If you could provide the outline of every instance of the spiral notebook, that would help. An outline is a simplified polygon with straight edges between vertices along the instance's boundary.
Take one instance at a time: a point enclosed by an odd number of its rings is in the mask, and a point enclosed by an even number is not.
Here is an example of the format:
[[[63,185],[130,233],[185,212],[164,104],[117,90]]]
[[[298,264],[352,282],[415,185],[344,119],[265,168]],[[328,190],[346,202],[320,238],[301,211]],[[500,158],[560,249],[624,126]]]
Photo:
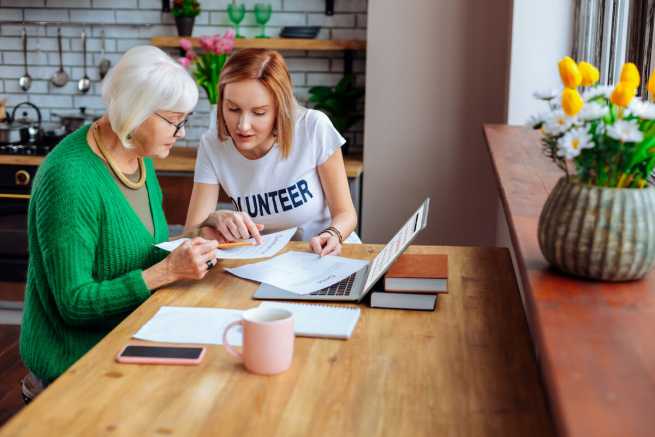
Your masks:
[[[294,314],[294,326],[296,335],[310,337],[319,337],[345,339],[350,338],[359,319],[361,310],[359,308],[330,306],[311,304],[301,304],[265,301],[259,307],[278,308],[282,308],[288,310]]]

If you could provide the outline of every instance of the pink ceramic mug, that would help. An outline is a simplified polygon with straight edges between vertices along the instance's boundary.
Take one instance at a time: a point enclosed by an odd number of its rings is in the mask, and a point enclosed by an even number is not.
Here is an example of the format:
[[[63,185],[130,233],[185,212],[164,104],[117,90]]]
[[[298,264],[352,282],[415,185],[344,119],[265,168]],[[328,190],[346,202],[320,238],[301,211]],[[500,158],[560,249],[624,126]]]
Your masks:
[[[242,360],[247,370],[253,373],[269,375],[284,372],[291,366],[293,355],[293,349],[295,336],[292,313],[287,310],[279,308],[255,308],[243,312],[243,319],[230,323],[225,329],[223,335],[223,344],[228,353]],[[227,336],[229,330],[238,325],[242,325],[243,333],[243,347],[242,352],[235,350],[233,346],[228,343]]]

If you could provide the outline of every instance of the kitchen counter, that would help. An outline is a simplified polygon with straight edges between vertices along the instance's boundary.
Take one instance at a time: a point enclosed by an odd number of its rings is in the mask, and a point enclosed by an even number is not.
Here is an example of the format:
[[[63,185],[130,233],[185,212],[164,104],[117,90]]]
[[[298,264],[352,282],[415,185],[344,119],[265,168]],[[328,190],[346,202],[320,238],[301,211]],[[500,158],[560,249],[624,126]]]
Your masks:
[[[195,165],[196,153],[196,148],[190,147],[174,147],[169,157],[165,159],[161,159],[155,158],[154,161],[156,170],[161,171],[170,172],[193,173]],[[8,155],[0,155],[0,164],[11,165],[39,165],[45,157],[41,156]],[[357,178],[363,173],[363,165],[362,156],[344,156],[346,171],[348,178]]]

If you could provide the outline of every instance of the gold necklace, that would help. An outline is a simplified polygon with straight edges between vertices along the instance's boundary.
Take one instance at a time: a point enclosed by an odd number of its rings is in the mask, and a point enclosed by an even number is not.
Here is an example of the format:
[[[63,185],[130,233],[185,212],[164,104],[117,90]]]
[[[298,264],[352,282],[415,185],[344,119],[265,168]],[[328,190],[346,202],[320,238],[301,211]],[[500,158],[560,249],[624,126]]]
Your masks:
[[[114,161],[101,144],[96,133],[99,128],[96,122],[94,125],[92,132],[94,140],[100,152],[119,181],[128,188],[133,190],[137,190],[144,186],[146,178],[146,171],[143,157],[137,157],[140,174],[139,180],[135,182],[132,181],[123,174],[118,168]]]

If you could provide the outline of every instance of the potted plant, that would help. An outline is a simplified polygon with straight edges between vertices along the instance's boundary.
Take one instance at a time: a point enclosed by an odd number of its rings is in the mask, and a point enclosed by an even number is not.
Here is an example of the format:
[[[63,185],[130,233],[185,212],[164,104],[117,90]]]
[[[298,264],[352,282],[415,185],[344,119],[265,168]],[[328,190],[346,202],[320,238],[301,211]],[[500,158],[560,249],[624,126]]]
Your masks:
[[[541,130],[543,150],[565,174],[558,182],[550,194],[541,213],[538,226],[538,240],[543,255],[554,266],[567,273],[587,278],[614,281],[634,280],[643,277],[655,264],[655,189],[649,183],[655,164],[655,104],[635,96],[641,80],[635,64],[627,63],[623,66],[619,82],[614,86],[596,86],[600,74],[593,65],[566,57],[558,65],[564,87],[561,92],[534,94],[549,103],[549,111],[534,118],[530,123],[533,127]],[[655,95],[655,73],[648,82],[648,90],[651,96]],[[584,87],[583,93],[579,94],[578,87]]]
[[[200,44],[202,51],[199,53],[193,50],[193,46],[191,41],[183,38],[180,42],[180,46],[186,55],[178,61],[187,68],[193,67],[193,75],[197,84],[202,87],[205,91],[210,104],[210,128],[216,127],[216,106],[218,99],[218,84],[223,67],[229,55],[234,50],[234,44],[235,34],[233,30],[227,30],[223,36],[217,35],[199,38]]]
[[[326,113],[335,127],[342,135],[357,122],[363,118],[360,112],[357,111],[357,103],[365,94],[364,89],[355,85],[355,79],[353,74],[346,74],[335,87],[319,86],[312,87],[309,91],[309,102],[314,103],[314,108],[322,111]],[[348,153],[348,142],[344,147],[344,153]]]
[[[175,17],[175,21],[179,37],[180,36],[191,36],[196,16],[200,14],[201,11],[199,2],[196,0],[174,0],[171,10],[171,14]]]

